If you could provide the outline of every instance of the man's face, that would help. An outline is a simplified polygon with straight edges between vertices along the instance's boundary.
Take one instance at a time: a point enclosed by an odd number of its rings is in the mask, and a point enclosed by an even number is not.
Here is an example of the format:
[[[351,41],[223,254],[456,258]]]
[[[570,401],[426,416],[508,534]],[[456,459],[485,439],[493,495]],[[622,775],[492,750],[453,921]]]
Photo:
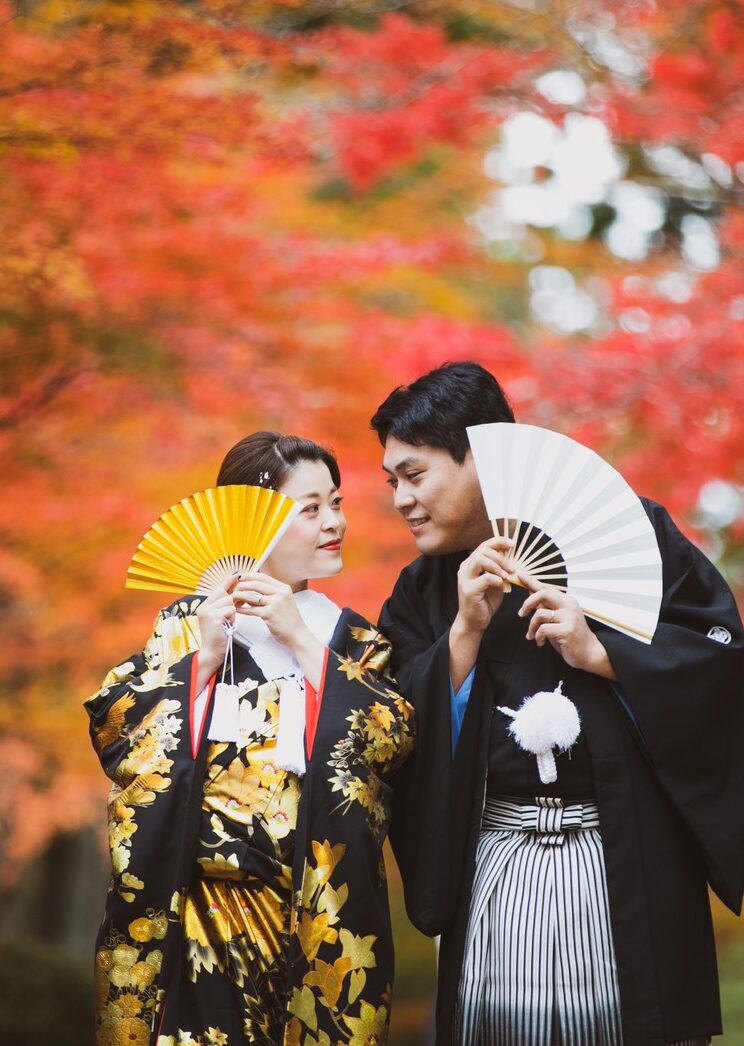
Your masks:
[[[394,491],[394,504],[410,528],[419,551],[427,556],[472,549],[493,534],[487,518],[474,464],[469,450],[463,464],[458,464],[446,450],[425,446],[414,446],[389,437],[385,445],[383,468]]]

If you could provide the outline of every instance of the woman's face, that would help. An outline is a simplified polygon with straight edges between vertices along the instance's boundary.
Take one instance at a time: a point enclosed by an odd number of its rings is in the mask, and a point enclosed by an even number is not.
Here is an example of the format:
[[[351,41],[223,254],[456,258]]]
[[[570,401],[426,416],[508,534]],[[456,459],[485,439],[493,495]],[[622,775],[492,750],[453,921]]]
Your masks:
[[[265,572],[289,585],[296,591],[303,588],[308,579],[335,576],[342,568],[341,548],[347,522],[341,507],[342,500],[334,484],[326,464],[321,461],[302,461],[291,470],[279,491],[300,503],[303,508],[262,567]]]

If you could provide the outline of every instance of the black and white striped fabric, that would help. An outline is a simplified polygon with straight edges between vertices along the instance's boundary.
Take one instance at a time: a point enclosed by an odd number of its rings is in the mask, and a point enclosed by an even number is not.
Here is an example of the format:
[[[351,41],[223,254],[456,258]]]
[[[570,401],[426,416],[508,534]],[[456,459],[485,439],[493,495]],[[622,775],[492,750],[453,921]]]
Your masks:
[[[533,804],[488,797],[484,810],[458,1003],[458,1046],[622,1046],[619,998],[597,807],[594,802],[565,804],[557,798],[537,798]],[[669,1046],[705,1046],[709,1039],[690,1039]]]

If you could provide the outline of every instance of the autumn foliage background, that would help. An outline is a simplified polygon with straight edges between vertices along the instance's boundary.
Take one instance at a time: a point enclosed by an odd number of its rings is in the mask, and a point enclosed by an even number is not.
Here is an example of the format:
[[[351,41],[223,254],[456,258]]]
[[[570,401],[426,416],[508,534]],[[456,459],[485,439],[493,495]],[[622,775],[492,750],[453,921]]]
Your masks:
[[[0,2],[0,387],[2,660],[0,718],[0,880],[13,917],[0,922],[0,934],[39,936],[70,952],[82,943],[29,918],[37,894],[58,882],[60,845],[102,821],[105,783],[89,748],[81,703],[109,666],[142,644],[160,599],[122,589],[127,562],[144,529],[172,502],[212,483],[223,453],[235,440],[258,427],[300,432],[331,444],[340,455],[350,526],[345,572],[326,590],[372,617],[414,548],[392,512],[368,418],[391,388],[446,360],[477,359],[503,380],[520,419],[567,431],[609,457],[639,492],[662,501],[726,572],[735,589],[744,590],[744,213],[744,3],[740,0],[510,0],[283,0],[92,0]],[[737,955],[736,924],[717,913],[724,955]],[[733,1021],[744,1003],[728,998]]]

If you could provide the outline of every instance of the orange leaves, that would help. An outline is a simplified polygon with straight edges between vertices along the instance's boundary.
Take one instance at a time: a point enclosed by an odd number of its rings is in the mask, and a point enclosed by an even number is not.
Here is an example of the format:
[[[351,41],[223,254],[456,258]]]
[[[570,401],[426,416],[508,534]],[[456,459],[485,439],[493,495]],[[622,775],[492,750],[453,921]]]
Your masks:
[[[360,5],[332,5],[320,30],[297,0],[213,0],[75,4],[56,1],[0,26],[0,358],[0,448],[4,461],[0,524],[0,588],[4,597],[2,677],[10,691],[0,714],[21,815],[9,808],[7,863],[15,869],[59,827],[96,816],[100,781],[78,704],[108,668],[142,645],[158,599],[123,592],[127,560],[148,523],[178,498],[212,483],[225,450],[258,427],[294,430],[326,441],[339,451],[350,524],[344,574],[321,587],[374,618],[397,572],[416,552],[392,509],[368,419],[390,389],[447,360],[476,359],[501,378],[521,418],[569,430],[610,455],[637,487],[689,515],[702,483],[713,475],[741,483],[744,408],[741,357],[743,224],[734,208],[737,163],[744,161],[742,5],[715,0],[649,5],[560,2],[524,14],[513,5],[479,4],[473,20],[447,0],[350,24]],[[486,243],[468,220],[491,201],[500,184],[483,159],[498,143],[502,119],[513,111],[532,109],[557,121],[572,106],[547,101],[536,81],[546,69],[573,71],[585,81],[587,100],[576,107],[612,122],[618,150],[630,145],[627,179],[652,177],[674,197],[672,211],[700,192],[641,169],[646,145],[675,144],[691,159],[709,151],[731,165],[731,185],[709,183],[724,264],[715,272],[695,274],[688,301],[666,299],[655,284],[667,270],[688,272],[671,235],[665,252],[633,263],[611,257],[596,237],[574,242],[549,229]],[[551,343],[530,316],[528,275],[535,264],[566,266],[584,286],[594,276],[601,313],[596,330]],[[637,75],[618,74],[604,58],[628,47],[644,66]],[[338,855],[317,853],[313,890],[324,890]],[[324,917],[337,911],[344,895],[328,890]],[[640,287],[622,285],[627,273],[649,274]]]
[[[398,166],[417,160],[434,144],[462,145],[468,141],[473,131],[491,120],[482,100],[508,87],[512,90],[520,73],[545,59],[540,53],[522,54],[471,44],[454,45],[440,26],[416,24],[402,15],[390,14],[383,16],[375,33],[346,29],[317,34],[311,45],[328,70],[330,82],[344,88],[344,100],[331,119],[331,133],[340,169],[356,189],[366,190]]]

